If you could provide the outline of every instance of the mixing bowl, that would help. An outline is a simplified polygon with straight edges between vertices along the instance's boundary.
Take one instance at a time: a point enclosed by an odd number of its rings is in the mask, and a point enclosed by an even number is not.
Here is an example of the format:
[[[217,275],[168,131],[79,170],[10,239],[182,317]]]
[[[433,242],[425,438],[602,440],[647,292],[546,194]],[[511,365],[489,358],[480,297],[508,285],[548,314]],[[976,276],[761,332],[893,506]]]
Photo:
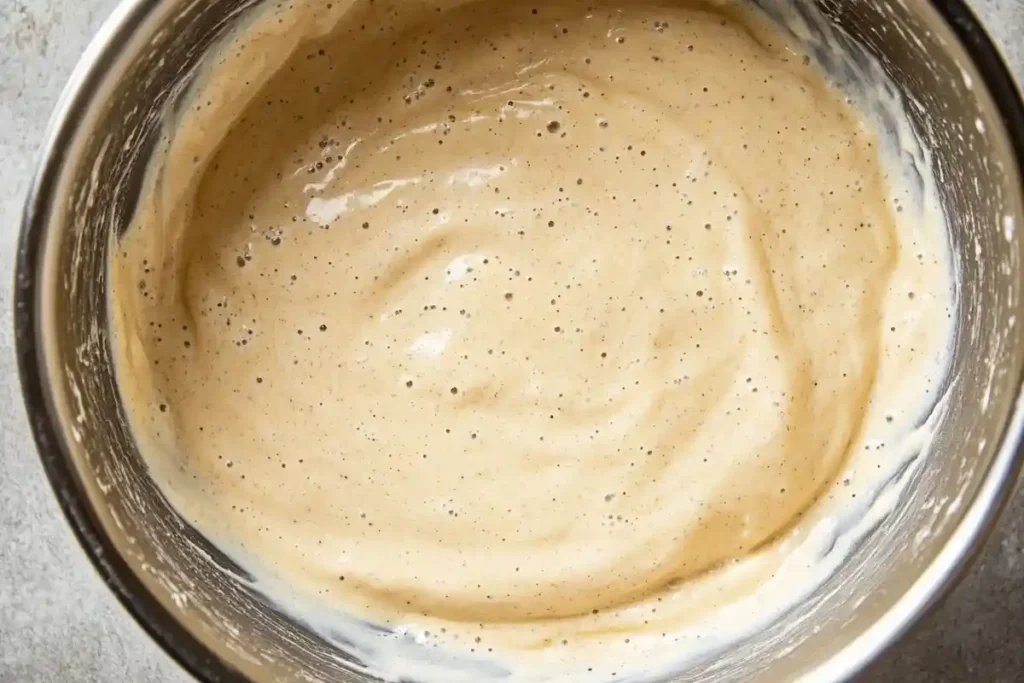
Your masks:
[[[204,681],[367,681],[332,641],[291,618],[247,585],[245,573],[178,516],[150,479],[129,430],[114,378],[107,318],[107,260],[117,238],[130,224],[146,168],[197,70],[224,37],[260,7],[256,0],[125,0],[101,30],[76,69],[53,117],[24,215],[16,276],[16,337],[25,401],[41,459],[63,510],[98,571],[139,623],[190,672]],[[933,168],[949,224],[958,281],[957,329],[945,411],[929,457],[903,474],[910,479],[901,497],[829,580],[775,624],[722,654],[693,663],[674,680],[843,680],[854,676],[946,593],[976,553],[1012,489],[1018,469],[1024,409],[1020,403],[1024,345],[1017,318],[1024,289],[1024,246],[1017,229],[1024,229],[1021,166],[1024,156],[1024,108],[1013,82],[990,40],[962,1],[807,0],[789,8],[805,18],[811,42],[819,30],[836,31],[840,44],[874,57],[907,102],[912,126],[933,155]],[[778,10],[779,1],[761,0],[768,12]]]

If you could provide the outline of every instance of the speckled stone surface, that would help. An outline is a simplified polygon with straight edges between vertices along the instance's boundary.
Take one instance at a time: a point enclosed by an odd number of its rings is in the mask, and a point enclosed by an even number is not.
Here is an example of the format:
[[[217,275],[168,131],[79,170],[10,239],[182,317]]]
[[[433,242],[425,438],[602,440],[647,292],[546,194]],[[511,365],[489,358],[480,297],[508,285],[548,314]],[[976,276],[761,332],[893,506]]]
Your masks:
[[[0,0],[0,255],[0,683],[185,683],[191,679],[143,633],[100,581],[62,518],[36,457],[19,394],[10,321],[12,269],[20,209],[43,129],[63,84],[90,38],[117,0]],[[990,683],[1024,681],[1024,494],[1018,493],[973,571],[939,609],[868,672],[864,680],[886,683],[967,682]],[[1024,0],[974,0],[972,4],[1001,47],[1019,82],[1024,80]]]

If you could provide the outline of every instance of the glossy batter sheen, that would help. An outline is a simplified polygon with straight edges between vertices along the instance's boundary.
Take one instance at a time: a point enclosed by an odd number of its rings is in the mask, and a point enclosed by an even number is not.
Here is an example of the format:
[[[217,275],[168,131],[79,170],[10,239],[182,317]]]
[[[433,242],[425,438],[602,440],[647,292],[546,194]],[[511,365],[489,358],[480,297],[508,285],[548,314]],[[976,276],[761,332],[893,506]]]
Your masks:
[[[211,72],[171,142],[168,165],[121,243],[112,268],[122,390],[152,469],[174,503],[203,531],[323,606],[388,624],[432,631],[429,641],[497,656],[523,651],[565,671],[608,657],[629,657],[630,637],[662,638],[757,588],[786,557],[774,540],[799,537],[817,500],[837,507],[859,461],[866,475],[934,397],[949,334],[950,289],[941,228],[924,211],[901,210],[912,201],[881,164],[875,131],[777,31],[747,11],[692,5],[564,3],[363,3],[282,10],[224,60],[232,79]]]

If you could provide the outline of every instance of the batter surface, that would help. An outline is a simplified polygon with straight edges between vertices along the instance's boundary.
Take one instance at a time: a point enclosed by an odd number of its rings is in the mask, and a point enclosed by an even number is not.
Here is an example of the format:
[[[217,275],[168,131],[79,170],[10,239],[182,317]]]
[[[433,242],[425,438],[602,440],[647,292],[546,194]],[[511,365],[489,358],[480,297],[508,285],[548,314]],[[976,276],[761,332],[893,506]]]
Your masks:
[[[778,31],[747,10],[691,4],[588,5],[568,0],[554,3],[308,3],[259,20],[200,84],[112,267],[121,387],[154,475],[183,515],[234,553],[323,607],[420,634],[420,641],[476,656],[518,658],[527,671],[611,673],[644,666],[645,656],[766,583],[813,523],[865,489],[935,399],[950,335],[951,286],[941,222],[882,163],[876,131]]]

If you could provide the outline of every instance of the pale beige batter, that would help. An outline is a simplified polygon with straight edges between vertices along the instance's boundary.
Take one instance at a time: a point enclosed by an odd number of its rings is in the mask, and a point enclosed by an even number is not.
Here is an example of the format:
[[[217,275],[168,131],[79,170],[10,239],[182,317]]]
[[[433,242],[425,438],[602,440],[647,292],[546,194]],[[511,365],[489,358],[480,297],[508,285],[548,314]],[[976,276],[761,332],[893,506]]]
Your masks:
[[[431,632],[430,642],[523,661],[549,673],[615,665],[758,589],[819,515],[844,503],[852,484],[894,456],[888,451],[934,401],[950,334],[951,286],[940,217],[918,207],[883,167],[873,129],[773,27],[746,11],[693,5],[474,2],[310,3],[257,24],[208,75],[169,144],[168,156],[112,266],[122,388],[154,474],[172,500],[198,528],[319,604],[384,623]]]

